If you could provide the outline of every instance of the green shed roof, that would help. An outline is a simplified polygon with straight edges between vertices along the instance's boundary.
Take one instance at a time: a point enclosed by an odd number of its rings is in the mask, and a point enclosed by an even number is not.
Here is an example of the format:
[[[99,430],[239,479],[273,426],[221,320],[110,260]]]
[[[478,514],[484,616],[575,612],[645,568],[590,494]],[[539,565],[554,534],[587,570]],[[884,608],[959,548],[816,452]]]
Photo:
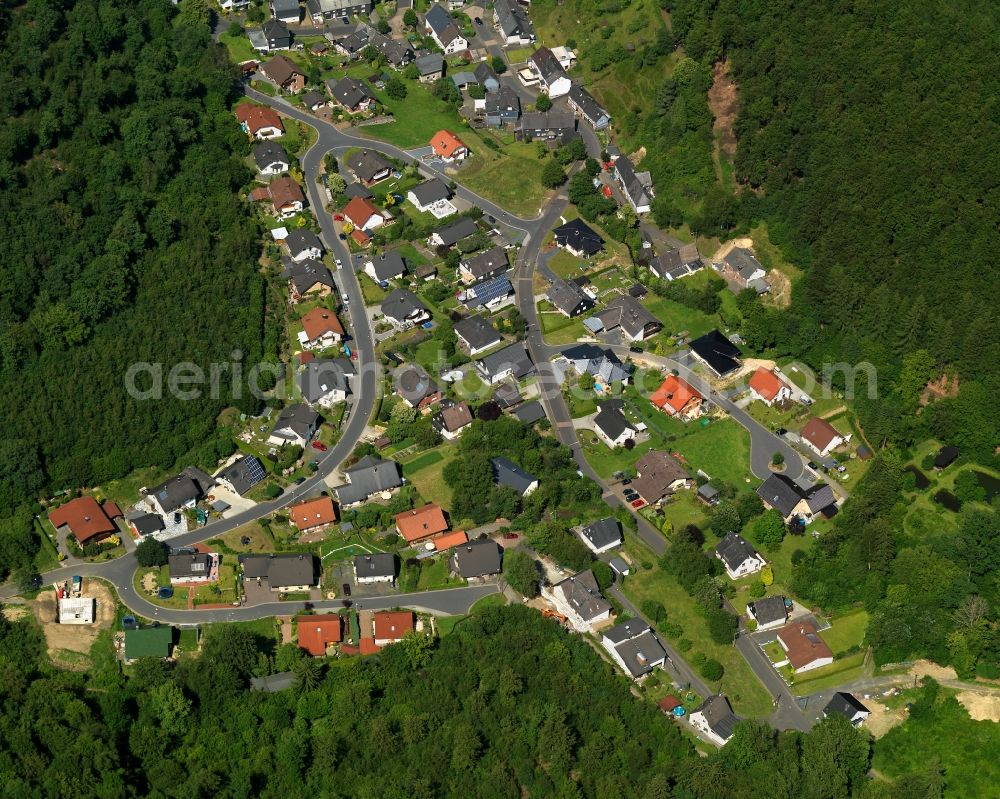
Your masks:
[[[168,657],[173,639],[172,628],[167,626],[156,627],[125,631],[125,655],[128,660],[141,657]]]

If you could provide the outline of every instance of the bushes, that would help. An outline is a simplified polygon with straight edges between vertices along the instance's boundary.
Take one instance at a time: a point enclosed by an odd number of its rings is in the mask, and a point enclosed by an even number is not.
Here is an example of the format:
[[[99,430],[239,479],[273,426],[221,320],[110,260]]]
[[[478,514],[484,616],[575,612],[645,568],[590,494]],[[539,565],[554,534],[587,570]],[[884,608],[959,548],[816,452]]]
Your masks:
[[[708,659],[699,667],[699,673],[706,679],[712,681],[717,681],[721,680],[724,674],[724,668],[720,662],[714,659]]]
[[[526,598],[532,598],[538,594],[540,582],[539,569],[533,558],[523,549],[517,548],[504,554],[503,569],[504,578],[511,587]]]
[[[647,599],[642,602],[640,608],[643,614],[657,624],[666,619],[667,613],[663,604],[657,601]]]
[[[135,551],[135,556],[139,565],[144,568],[160,567],[166,564],[168,560],[169,549],[166,543],[150,537],[148,537],[139,543]]]

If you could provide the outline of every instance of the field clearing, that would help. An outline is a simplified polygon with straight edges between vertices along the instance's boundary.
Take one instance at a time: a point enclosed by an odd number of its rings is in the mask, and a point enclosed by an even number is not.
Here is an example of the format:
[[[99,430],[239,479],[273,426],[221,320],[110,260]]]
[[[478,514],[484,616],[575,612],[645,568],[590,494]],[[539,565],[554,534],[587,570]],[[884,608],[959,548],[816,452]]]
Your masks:
[[[57,599],[55,590],[41,591],[30,604],[31,613],[43,632],[48,654],[54,664],[72,670],[83,670],[90,666],[89,655],[102,630],[111,629],[118,611],[116,601],[110,589],[99,581],[84,577],[82,587],[84,597],[94,597],[96,604],[94,623],[81,625],[57,624]]]
[[[456,457],[455,452],[450,452],[434,463],[425,466],[415,473],[407,472],[407,477],[410,483],[415,486],[423,499],[429,503],[437,503],[446,509],[450,508],[452,496],[451,489],[444,479],[443,472],[448,463]]]

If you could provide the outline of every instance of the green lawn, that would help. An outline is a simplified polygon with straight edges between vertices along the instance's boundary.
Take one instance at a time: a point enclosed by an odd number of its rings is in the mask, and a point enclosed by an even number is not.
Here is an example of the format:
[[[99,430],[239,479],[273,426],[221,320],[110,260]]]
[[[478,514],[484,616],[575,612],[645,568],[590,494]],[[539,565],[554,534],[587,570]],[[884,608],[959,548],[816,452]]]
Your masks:
[[[451,506],[451,488],[444,480],[443,471],[446,466],[455,456],[454,451],[450,451],[436,462],[425,466],[415,473],[407,471],[407,478],[417,489],[424,501],[436,503],[447,509]]]
[[[238,64],[246,61],[255,60],[259,57],[253,48],[245,32],[242,33],[237,36],[231,36],[227,31],[223,31],[219,36],[219,42],[225,46],[228,52],[230,60]]]
[[[253,553],[272,552],[276,551],[275,541],[270,533],[258,522],[251,522],[228,532],[219,537],[206,542],[211,546],[220,541],[226,550],[236,553]],[[242,542],[243,537],[247,537],[251,540],[246,546]]]
[[[548,266],[554,273],[563,278],[573,277],[587,271],[588,264],[584,261],[572,255],[565,250],[559,249],[548,261]]]
[[[399,590],[404,593],[408,592],[439,589],[466,585],[466,580],[449,576],[448,554],[439,554],[434,557],[420,561],[418,566],[403,565],[399,579]]]
[[[541,169],[538,159],[526,154],[525,145],[512,145],[506,149],[506,156],[492,160],[474,157],[462,168],[456,179],[466,187],[519,216],[526,217],[536,217],[548,192],[542,185],[539,177]]]
[[[677,492],[671,501],[662,507],[662,511],[665,518],[670,521],[673,530],[677,530],[689,525],[694,525],[700,528],[704,529],[708,521],[708,514],[706,506],[696,497],[695,490]],[[654,525],[662,529],[662,523],[651,519]]]
[[[830,620],[832,627],[821,632],[820,636],[837,656],[856,646],[860,646],[864,640],[869,618],[868,614],[863,608]]]
[[[572,343],[585,336],[589,335],[580,318],[569,318],[557,311],[547,309],[543,303],[539,303],[539,319],[546,343],[554,345]]]
[[[634,466],[635,462],[653,447],[654,442],[650,440],[641,443],[631,450],[623,448],[611,449],[590,430],[580,430],[578,435],[585,457],[593,469],[603,478],[610,478],[616,471],[623,471]]]
[[[408,478],[415,473],[436,463],[444,459],[444,456],[439,449],[433,449],[425,452],[408,461],[404,462],[403,467]]]
[[[717,327],[719,323],[715,315],[710,316],[700,311],[668,299],[659,297],[651,293],[642,302],[663,324],[665,333],[672,334],[687,333],[689,337],[694,338],[702,335]]]
[[[745,485],[755,487],[759,482],[749,471],[750,442],[748,432],[731,419],[710,422],[707,427],[702,427],[700,422],[689,423],[690,433],[671,443],[672,450],[682,455],[686,460],[686,464],[692,472],[700,468],[712,478],[720,479],[739,489]]]
[[[835,660],[832,664],[796,676],[790,689],[798,696],[805,696],[856,680],[862,676],[865,652],[858,652]]]
[[[370,278],[366,273],[360,272],[358,276],[359,281],[366,306],[380,304],[388,294],[388,291],[383,289]]]
[[[637,606],[647,599],[659,601],[667,608],[669,621],[681,626],[683,632],[674,641],[684,638],[691,641],[695,646],[683,656],[689,660],[697,651],[719,661],[725,667],[725,674],[718,684],[709,684],[710,688],[726,693],[738,715],[749,717],[761,717],[770,714],[773,709],[771,697],[733,645],[723,646],[714,643],[708,636],[705,621],[694,600],[667,574],[658,568],[641,570],[625,579],[624,591]]]
[[[511,48],[504,51],[510,64],[515,65],[525,63],[530,58],[534,51],[534,48],[530,47],[524,47],[520,48]]]

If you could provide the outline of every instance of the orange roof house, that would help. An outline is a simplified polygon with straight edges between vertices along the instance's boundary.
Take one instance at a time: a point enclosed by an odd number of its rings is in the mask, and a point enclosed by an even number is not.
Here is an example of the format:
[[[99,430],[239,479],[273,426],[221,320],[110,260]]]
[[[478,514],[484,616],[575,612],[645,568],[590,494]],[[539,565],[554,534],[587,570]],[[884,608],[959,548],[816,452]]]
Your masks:
[[[449,528],[440,505],[431,503],[422,507],[399,514],[395,517],[397,531],[410,543],[421,540],[445,531]]]
[[[701,413],[701,407],[704,398],[688,383],[675,375],[669,375],[660,386],[650,397],[650,401],[654,406],[670,415],[675,415],[685,419],[697,418]]]
[[[276,212],[286,212],[304,207],[305,201],[305,196],[299,184],[289,176],[285,175],[272,180],[268,187],[269,195]]]
[[[344,334],[344,329],[336,314],[331,310],[321,307],[316,307],[304,315],[300,320],[304,331],[309,341],[316,341],[331,333],[338,341]]]
[[[380,646],[400,640],[405,635],[415,629],[413,613],[408,611],[386,611],[374,613],[374,641],[376,645]]]
[[[356,228],[367,229],[381,225],[386,220],[382,213],[368,198],[358,197],[353,197],[344,208],[343,214]]]
[[[56,529],[66,525],[81,545],[96,539],[100,539],[119,532],[112,518],[122,515],[116,504],[107,501],[103,506],[90,496],[83,496],[66,503],[50,512],[48,518]]]
[[[327,648],[330,644],[341,642],[343,637],[343,628],[341,616],[333,614],[324,614],[298,617],[297,625],[298,646],[314,656],[324,656]]]
[[[235,113],[238,120],[250,136],[258,137],[258,133],[269,134],[269,129],[274,129],[280,133],[284,132],[283,124],[279,115],[275,110],[267,106],[260,106],[249,103],[244,103],[236,108]]]
[[[456,546],[460,546],[468,541],[468,537],[464,531],[455,531],[450,533],[445,534],[433,539],[432,543],[437,551],[443,551]]]
[[[749,380],[748,387],[761,398],[764,402],[769,404],[790,394],[790,388],[771,370],[759,366]]]
[[[810,622],[806,621],[788,625],[778,630],[777,637],[779,642],[795,672],[806,671],[833,663],[833,653],[824,641],[818,635],[815,626]]]
[[[337,516],[335,507],[332,498],[323,496],[291,507],[290,512],[291,519],[300,532],[310,530],[336,522]]]
[[[825,456],[832,450],[850,438],[843,436],[827,421],[814,416],[807,421],[800,434],[801,439],[820,455]]]
[[[469,152],[467,147],[455,134],[447,130],[439,130],[432,138],[430,143],[435,155],[447,161],[460,160],[465,158]]]

